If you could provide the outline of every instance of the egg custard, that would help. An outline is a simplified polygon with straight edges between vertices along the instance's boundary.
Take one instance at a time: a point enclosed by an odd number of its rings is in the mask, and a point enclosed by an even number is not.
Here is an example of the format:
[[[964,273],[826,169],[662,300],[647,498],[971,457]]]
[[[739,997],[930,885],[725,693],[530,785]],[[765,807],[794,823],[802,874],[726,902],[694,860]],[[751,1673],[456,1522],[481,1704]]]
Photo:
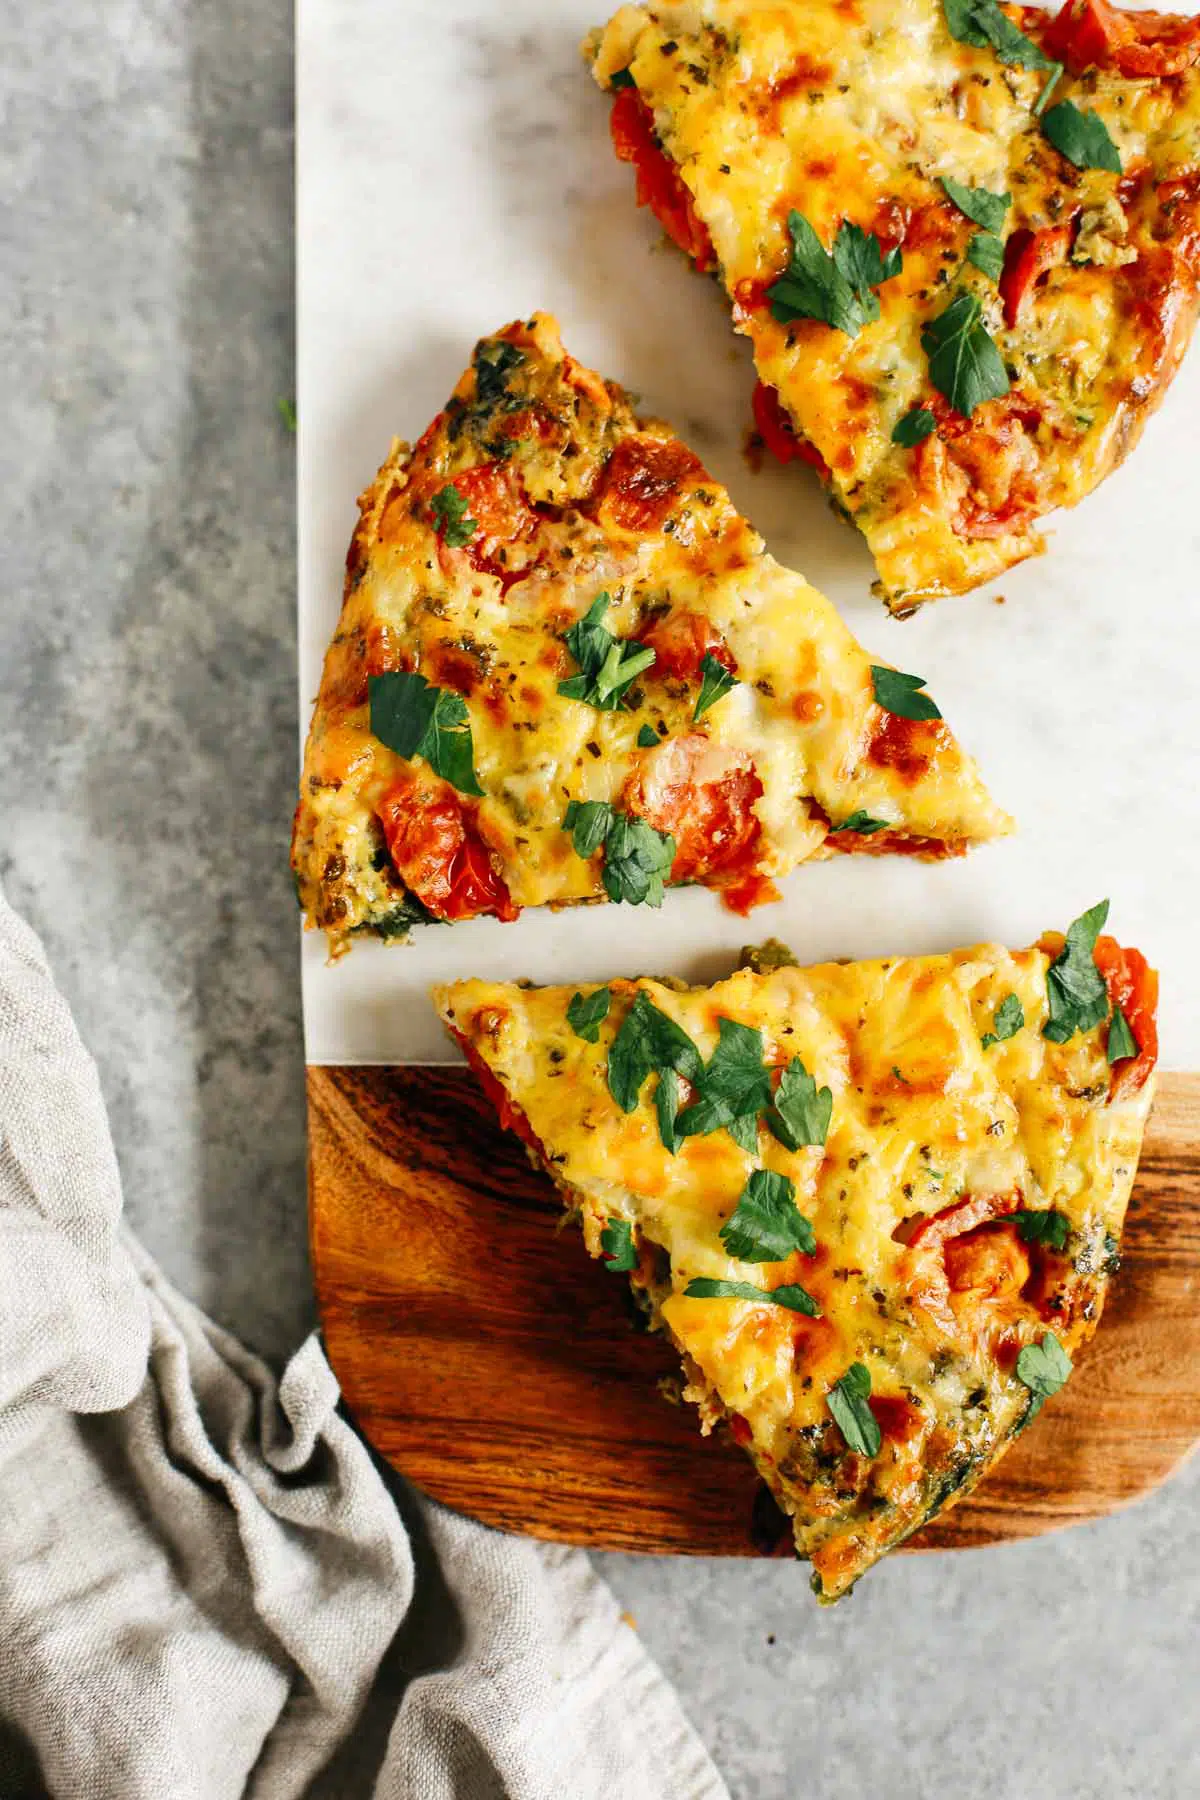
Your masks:
[[[629,1276],[635,1297],[678,1350],[702,1432],[727,1431],[747,1450],[778,1505],[791,1518],[797,1553],[812,1563],[814,1590],[827,1601],[976,1483],[1069,1375],[1074,1355],[1096,1327],[1112,1272],[1152,1096],[1158,979],[1139,954],[1100,934],[1108,902],[1022,952],[988,944],[944,955],[798,968],[778,945],[748,955],[748,966],[709,989],[642,979],[574,989],[467,980],[434,990],[435,1005],[498,1109],[580,1219],[588,1251]]]
[[[662,422],[638,419],[626,394],[565,354],[553,319],[541,314],[484,339],[446,406],[413,448],[397,443],[366,493],[348,557],[342,613],[328,652],[307,744],[293,838],[293,866],[307,922],[324,930],[336,955],[359,933],[402,938],[418,920],[513,919],[526,907],[598,900],[660,905],[667,883],[703,882],[740,912],[779,895],[774,883],[803,861],[842,852],[946,858],[1010,829],[919,678],[872,661],[819,592],[776,562],[696,456]]]
[[[597,82],[612,93],[616,153],[636,165],[639,196],[699,269],[716,273],[729,295],[735,328],[750,337],[759,378],[753,409],[761,438],[781,456],[815,464],[835,503],[866,535],[886,602],[896,614],[987,580],[1043,547],[1038,520],[1085,497],[1128,453],[1177,370],[1195,324],[1200,263],[1200,17],[1120,10],[1105,0],[1070,0],[1056,13],[989,0],[656,0],[624,7],[586,45]]]

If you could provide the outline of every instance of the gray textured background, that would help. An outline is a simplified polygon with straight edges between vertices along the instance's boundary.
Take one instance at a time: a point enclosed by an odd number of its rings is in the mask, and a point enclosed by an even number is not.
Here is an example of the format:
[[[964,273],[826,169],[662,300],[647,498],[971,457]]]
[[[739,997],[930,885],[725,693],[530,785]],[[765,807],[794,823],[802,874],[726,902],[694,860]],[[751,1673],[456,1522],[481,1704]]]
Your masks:
[[[275,407],[292,390],[291,15],[279,0],[108,0],[102,9],[46,0],[0,18],[3,179],[3,600],[0,612],[0,877],[41,933],[102,1071],[134,1225],[180,1285],[259,1349],[281,1356],[312,1320],[305,1247],[302,1061],[294,905],[285,857],[295,766],[292,444]],[[1199,1793],[1200,1463],[1134,1513],[1050,1541],[963,1557],[894,1560],[832,1614],[815,1611],[798,1568],[607,1557],[603,1564],[656,1654],[676,1679],[739,1800],[959,1797],[963,1800],[1176,1800]]]

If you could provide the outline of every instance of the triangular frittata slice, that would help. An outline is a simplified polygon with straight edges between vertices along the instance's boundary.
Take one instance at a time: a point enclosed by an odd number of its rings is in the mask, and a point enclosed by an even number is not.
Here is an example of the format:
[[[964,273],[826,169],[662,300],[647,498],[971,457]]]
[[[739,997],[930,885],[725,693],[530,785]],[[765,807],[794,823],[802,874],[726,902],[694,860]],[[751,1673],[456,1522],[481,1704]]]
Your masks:
[[[837,503],[866,534],[891,609],[976,586],[1042,547],[1038,519],[1082,499],[1126,456],[1175,373],[1195,323],[1200,272],[1200,17],[1120,10],[1105,0],[1071,0],[1058,12],[977,0],[706,0],[706,4],[626,6],[587,45],[599,83],[613,90],[613,133],[619,156],[638,165],[638,195],[701,270],[714,270],[730,295],[736,328],[751,338],[760,381],[754,411],[761,435],[782,455],[815,462]]]
[[[727,494],[665,424],[638,419],[626,394],[565,354],[553,319],[540,314],[482,341],[449,402],[413,449],[398,444],[365,495],[349,556],[343,610],[327,657],[305,756],[292,853],[302,907],[338,951],[355,931],[401,937],[415,919],[514,918],[522,908],[605,898],[659,905],[665,883],[700,882],[719,890],[738,911],[777,896],[774,882],[803,860],[845,849],[948,857],[1009,828],[918,678],[873,663],[821,594],[770,558]]]
[[[636,1295],[678,1349],[703,1431],[725,1427],[748,1451],[778,1504],[792,1518],[797,1552],[813,1562],[815,1591],[834,1600],[867,1568],[977,1481],[1068,1375],[1074,1354],[1095,1329],[1113,1269],[1152,1094],[1157,978],[1139,954],[1099,936],[1107,902],[1058,935],[1015,953],[991,943],[946,955],[798,968],[770,950],[712,989],[628,979],[579,989],[468,981],[435,990],[435,1004],[499,1109],[580,1216],[588,1250],[629,1275]]]

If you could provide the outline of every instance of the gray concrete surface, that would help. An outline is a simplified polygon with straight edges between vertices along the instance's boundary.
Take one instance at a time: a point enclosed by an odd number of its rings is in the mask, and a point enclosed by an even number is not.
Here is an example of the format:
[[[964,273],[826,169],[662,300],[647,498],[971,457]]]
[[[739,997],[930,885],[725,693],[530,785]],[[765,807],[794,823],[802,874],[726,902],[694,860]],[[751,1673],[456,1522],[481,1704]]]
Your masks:
[[[282,0],[110,0],[102,9],[46,0],[0,15],[3,398],[0,629],[0,877],[43,936],[103,1074],[135,1228],[184,1288],[259,1349],[282,1356],[312,1320],[305,1249],[302,1066],[294,907],[285,856],[295,762],[292,444],[275,406],[291,389],[291,15]],[[704,1731],[737,1799],[885,1800],[1183,1800],[1200,1792],[1197,1626],[1200,1621],[1200,1464],[1121,1519],[1041,1543],[953,1559],[895,1559],[834,1613],[816,1612],[799,1568],[613,1557],[603,1566]]]

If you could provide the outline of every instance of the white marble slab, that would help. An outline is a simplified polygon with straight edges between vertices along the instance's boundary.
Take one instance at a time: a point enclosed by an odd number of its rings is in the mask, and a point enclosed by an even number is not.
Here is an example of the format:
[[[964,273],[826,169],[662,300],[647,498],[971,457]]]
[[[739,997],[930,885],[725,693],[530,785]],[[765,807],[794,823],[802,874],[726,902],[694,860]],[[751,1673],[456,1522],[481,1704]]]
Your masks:
[[[717,288],[692,274],[633,203],[632,178],[609,151],[606,105],[577,56],[579,38],[606,13],[603,0],[299,0],[298,17],[300,620],[302,710],[306,721],[340,600],[342,559],[355,517],[354,497],[382,460],[392,435],[416,437],[446,397],[479,335],[539,305],[557,312],[572,352],[630,386],[690,439],[781,557],[831,595],[869,648],[924,677],[1021,831],[1019,838],[945,867],[848,859],[795,872],[782,902],[741,921],[700,890],[671,895],[660,913],[621,906],[422,931],[407,949],[364,944],[331,969],[314,934],[304,941],[304,1006],[311,1062],[442,1061],[448,1053],[424,993],[430,981],[462,974],[572,980],[649,970],[699,977],[728,968],[730,953],[749,939],[782,936],[804,960],[944,948],[993,936],[1019,945],[1110,894],[1115,933],[1141,946],[1163,971],[1162,1042],[1167,1067],[1200,1066],[1200,960],[1193,927],[1200,884],[1200,695],[1200,351],[1194,351],[1138,453],[1098,494],[1054,526],[1051,553],[974,596],[933,605],[908,623],[888,620],[868,592],[873,568],[859,537],[828,512],[814,477],[774,469],[752,474],[740,454],[752,383],[747,347],[732,336]]]

